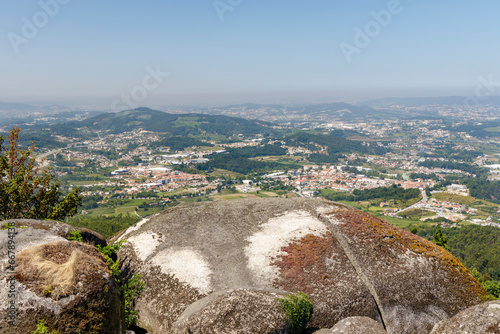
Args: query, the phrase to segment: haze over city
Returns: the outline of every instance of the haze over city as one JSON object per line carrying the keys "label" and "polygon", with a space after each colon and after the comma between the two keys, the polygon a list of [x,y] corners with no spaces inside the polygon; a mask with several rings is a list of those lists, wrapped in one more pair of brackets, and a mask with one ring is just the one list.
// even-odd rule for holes
{"label": "haze over city", "polygon": [[[135,93],[142,105],[221,104],[252,102],[300,103],[305,102],[353,101],[387,97],[475,95],[482,78],[491,84],[479,94],[499,95],[500,75],[497,64],[500,47],[496,41],[500,31],[496,23],[500,3],[493,1],[460,2],[448,0],[442,1],[379,0],[375,1],[287,1],[197,0],[188,2],[151,0],[146,2],[130,1],[95,1],[44,0],[40,1],[4,1],[0,14],[1,36],[0,101],[35,103],[93,104],[107,108],[121,95]],[[131,92],[135,86],[142,86],[146,79],[147,89]],[[148,82],[151,71],[158,73]]]}

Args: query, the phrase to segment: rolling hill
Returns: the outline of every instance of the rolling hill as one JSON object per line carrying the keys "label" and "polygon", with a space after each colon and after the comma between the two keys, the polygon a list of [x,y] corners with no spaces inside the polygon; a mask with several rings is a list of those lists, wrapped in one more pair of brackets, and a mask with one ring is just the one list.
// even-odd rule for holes
{"label": "rolling hill", "polygon": [[138,108],[136,109],[123,111],[116,113],[107,113],[95,116],[79,122],[72,122],[60,124],[53,127],[54,132],[61,134],[70,134],[84,129],[92,131],[99,131],[111,133],[118,133],[140,129],[169,134],[175,136],[210,134],[229,136],[241,134],[246,135],[253,135],[262,134],[266,136],[274,136],[276,132],[270,123],[260,121],[256,121],[233,117],[192,113],[188,114],[171,114],[160,111],[147,108]]}

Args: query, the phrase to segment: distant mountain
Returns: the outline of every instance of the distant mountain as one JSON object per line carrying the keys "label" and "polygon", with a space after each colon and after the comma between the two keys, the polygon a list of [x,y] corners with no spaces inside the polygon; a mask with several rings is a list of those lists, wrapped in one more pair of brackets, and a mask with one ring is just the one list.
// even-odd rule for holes
{"label": "distant mountain", "polygon": [[252,119],[273,120],[281,122],[323,121],[326,118],[344,120],[348,121],[361,118],[383,118],[391,116],[397,116],[398,112],[376,110],[368,106],[359,106],[346,103],[333,103],[315,104],[296,106],[290,106],[271,104],[259,104],[247,103],[245,104],[232,105],[223,107],[214,107],[201,110],[203,113],[234,116]]}
{"label": "distant mountain", "polygon": [[[467,104],[472,104],[471,99],[475,99],[473,97],[459,96],[447,96],[443,97],[425,97],[403,98],[387,98],[370,101],[365,103],[370,106],[382,107],[386,107],[398,105],[402,105],[408,107],[414,107],[435,105],[458,106],[464,106]],[[485,97],[479,98],[476,100],[479,104],[486,105],[490,105],[500,107],[500,96],[489,96]]]}
{"label": "distant mountain", "polygon": [[71,109],[63,105],[34,105],[22,103],[0,102],[0,112],[32,112],[36,111],[44,113],[67,111]]}
{"label": "distant mountain", "polygon": [[32,105],[20,103],[0,102],[0,111],[33,111],[38,110],[38,107]]}
{"label": "distant mountain", "polygon": [[63,134],[69,134],[80,129],[84,128],[95,131],[103,131],[113,133],[117,133],[141,129],[157,132],[167,133],[173,136],[177,136],[207,134],[217,134],[226,136],[230,136],[239,134],[250,135],[262,134],[273,135],[276,131],[272,128],[272,124],[260,121],[253,121],[240,118],[223,116],[191,113],[187,114],[171,114],[160,111],[147,108],[138,108],[136,109],[123,111],[116,113],[106,113],[78,122],[70,122],[53,126],[54,131]]}
{"label": "distant mountain", "polygon": [[298,113],[318,116],[324,114],[333,117],[337,117],[343,120],[352,120],[358,118],[378,118],[390,116],[395,116],[398,114],[388,111],[376,110],[368,106],[361,105],[359,106],[340,102],[338,103],[331,103],[311,105],[306,106],[301,109],[300,108]]}
{"label": "distant mountain", "polygon": [[283,105],[267,104],[263,104],[247,103],[245,104],[238,104],[226,106],[218,107],[213,107],[201,109],[198,109],[200,113],[215,115],[222,115],[235,117],[239,117],[249,119],[258,119],[265,120],[269,117],[276,116],[280,116],[287,112],[287,107]]}
{"label": "distant mountain", "polygon": [[280,109],[285,107],[283,105],[271,104],[262,104],[250,103],[246,103],[244,104],[238,104],[226,106],[226,108],[239,108],[254,109],[267,108],[271,108]]}

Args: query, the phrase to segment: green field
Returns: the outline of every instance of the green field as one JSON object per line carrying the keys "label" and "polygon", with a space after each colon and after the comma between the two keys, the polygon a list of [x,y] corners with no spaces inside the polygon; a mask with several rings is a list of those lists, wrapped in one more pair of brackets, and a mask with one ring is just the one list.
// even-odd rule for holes
{"label": "green field", "polygon": [[495,207],[499,208],[500,206],[499,204],[494,203],[468,196],[464,196],[453,194],[442,192],[444,193],[436,193],[432,195],[432,197],[437,199],[438,200],[447,201],[473,206],[486,206]]}
{"label": "green field", "polygon": [[214,169],[212,173],[209,175],[216,176],[226,176],[233,177],[233,178],[241,176],[245,176],[246,175],[235,172],[230,171],[222,169]]}
{"label": "green field", "polygon": [[398,215],[404,216],[403,215],[407,217],[408,218],[418,220],[423,217],[431,217],[436,215],[436,213],[431,211],[415,208],[413,209],[409,209],[402,212]]}
{"label": "green field", "polygon": [[500,205],[495,203],[490,202],[472,197],[458,195],[446,193],[436,193],[431,197],[444,201],[448,201],[460,204],[467,205],[478,210],[476,215],[473,216],[473,218],[485,219],[490,216],[499,216],[498,210],[500,209]]}
{"label": "green field", "polygon": [[483,129],[486,131],[493,132],[500,132],[500,127],[493,127],[491,128],[487,128]]}
{"label": "green field", "polygon": [[131,214],[135,214],[135,212],[137,209],[137,207],[135,206],[128,206],[124,207],[120,207],[115,209],[115,213],[118,214],[122,213],[124,214],[128,213]]}
{"label": "green field", "polygon": [[193,128],[200,124],[201,122],[198,121],[198,117],[179,117],[174,123],[176,127],[191,127]]}

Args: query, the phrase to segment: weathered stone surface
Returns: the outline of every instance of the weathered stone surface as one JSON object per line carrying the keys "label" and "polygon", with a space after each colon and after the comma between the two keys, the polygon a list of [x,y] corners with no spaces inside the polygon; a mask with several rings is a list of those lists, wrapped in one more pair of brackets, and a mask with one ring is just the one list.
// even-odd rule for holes
{"label": "weathered stone surface", "polygon": [[[0,291],[0,333],[24,334],[34,330],[42,318],[50,330],[56,330],[61,334],[69,333],[122,334],[125,330],[123,321],[124,317],[120,294],[112,278],[106,262],[98,250],[92,245],[67,240],[62,236],[69,236],[70,227],[65,224],[46,221],[16,221],[16,234],[9,239],[9,229],[0,229],[0,265],[2,269],[0,276],[2,282],[8,281],[9,285],[2,284]],[[8,247],[11,240],[15,241],[15,262],[16,270],[13,274],[7,271]],[[15,293],[16,316],[14,325],[10,324],[7,312],[10,289]]]}
{"label": "weathered stone surface", "polygon": [[173,332],[180,334],[200,334],[207,333],[209,328],[210,333],[217,334],[231,333],[248,334],[262,333],[285,334],[287,327],[287,320],[276,298],[284,297],[287,293],[271,290],[247,289],[238,289],[234,290],[222,291],[213,293],[189,306],[173,325]]}
{"label": "weathered stone surface", "polygon": [[329,329],[321,329],[316,331],[312,334],[331,334],[331,330]]}
{"label": "weathered stone surface", "polygon": [[[59,236],[65,239],[67,239],[71,236],[70,231],[79,231],[82,237],[82,242],[94,245],[99,245],[103,246],[107,245],[106,240],[103,236],[98,233],[85,228],[76,228],[64,223],[59,222],[51,220],[22,219],[16,219],[14,220],[8,220],[0,222],[0,224],[7,224],[11,222],[15,223],[16,227],[20,229],[31,228],[36,231],[40,231],[45,230],[51,235],[55,236]],[[37,232],[31,232],[34,233],[39,233]]]}
{"label": "weathered stone surface", "polygon": [[324,334],[387,334],[387,332],[383,329],[379,323],[372,319],[367,317],[349,317],[338,322],[330,331]]}
{"label": "weathered stone surface", "polygon": [[314,313],[310,326],[318,328],[331,328],[342,319],[352,316],[367,316],[385,325],[388,333],[429,333],[435,324],[478,302],[485,291],[459,261],[441,248],[413,234],[404,232],[377,218],[346,206],[321,200],[244,199],[240,200],[198,203],[169,209],[137,224],[112,239],[128,240],[118,255],[126,269],[142,274],[147,287],[137,304],[141,326],[154,333],[173,333],[172,326],[189,305],[216,291],[247,287],[308,293],[314,305]]}
{"label": "weathered stone surface", "polygon": [[443,321],[436,325],[431,334],[500,334],[500,301],[493,301],[482,304],[480,304],[463,311],[451,318]]}
{"label": "weathered stone surface", "polygon": [[335,218],[342,222],[336,226],[352,255],[351,261],[355,267],[359,267],[358,272],[365,276],[364,280],[378,302],[388,333],[429,333],[438,320],[447,318],[470,306],[477,304],[481,300],[476,296],[483,296],[485,291],[461,262],[439,246],[405,231],[400,230],[380,219],[360,211],[351,210],[334,214]]}

